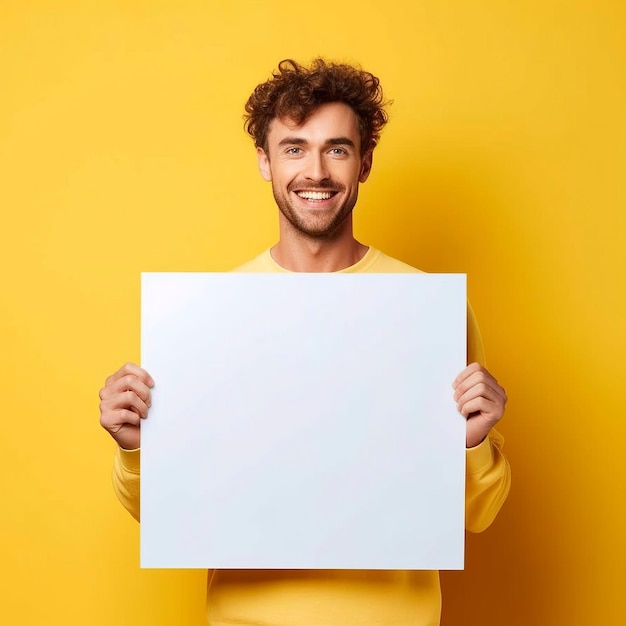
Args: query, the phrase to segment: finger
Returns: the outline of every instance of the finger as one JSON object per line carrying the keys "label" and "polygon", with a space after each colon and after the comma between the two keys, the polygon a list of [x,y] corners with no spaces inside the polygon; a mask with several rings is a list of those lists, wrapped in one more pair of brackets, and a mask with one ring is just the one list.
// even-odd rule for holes
{"label": "finger", "polygon": [[141,419],[137,413],[127,409],[116,409],[102,414],[100,421],[102,427],[111,433],[116,434],[124,425],[139,426]]}
{"label": "finger", "polygon": [[476,388],[489,395],[495,395],[501,398],[505,397],[504,389],[501,387],[493,377],[482,372],[476,372],[457,386],[454,392],[454,399],[458,401],[466,393],[472,389]]}
{"label": "finger", "polygon": [[478,381],[465,390],[459,388],[455,391],[454,398],[458,405],[478,397],[483,397],[492,401],[504,402],[504,390],[496,385],[495,387],[490,384],[490,381],[486,382]]}
{"label": "finger", "polygon": [[453,388],[455,388],[459,385],[469,377],[475,373],[479,371],[488,371],[479,364],[480,363],[475,362],[470,364],[465,368],[458,374],[453,382]]}
{"label": "finger", "polygon": [[105,383],[105,387],[110,384],[128,375],[133,375],[149,387],[154,386],[154,381],[148,372],[136,364],[130,362],[125,364],[113,374],[106,379]]}
{"label": "finger", "polygon": [[477,364],[473,364],[472,366],[468,366],[457,378],[454,384],[454,388],[458,390],[460,388],[465,389],[465,390],[474,384],[481,382],[488,384],[495,389],[501,387],[496,379],[488,370]]}
{"label": "finger", "polygon": [[105,386],[105,397],[109,397],[127,391],[132,391],[149,406],[152,406],[152,392],[147,385],[130,373],[129,375],[117,380],[107,388]]}
{"label": "finger", "polygon": [[492,421],[496,421],[499,420],[502,414],[502,408],[500,404],[481,396],[473,398],[459,405],[458,406],[458,410],[466,419],[475,414],[479,415]]}
{"label": "finger", "polygon": [[133,391],[128,390],[114,394],[106,399],[101,401],[100,406],[101,413],[122,409],[127,409],[136,412],[139,416],[144,418],[147,417],[149,406]]}
{"label": "finger", "polygon": [[101,401],[107,399],[115,395],[128,391],[132,391],[149,406],[151,406],[151,390],[146,384],[133,375],[129,374],[112,382],[104,387],[100,392]]}

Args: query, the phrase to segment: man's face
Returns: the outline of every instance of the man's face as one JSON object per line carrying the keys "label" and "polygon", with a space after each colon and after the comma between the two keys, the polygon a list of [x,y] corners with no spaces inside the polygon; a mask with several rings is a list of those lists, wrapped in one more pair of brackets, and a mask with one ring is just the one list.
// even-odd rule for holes
{"label": "man's face", "polygon": [[274,119],[270,127],[267,138],[267,152],[257,147],[259,168],[264,179],[272,182],[273,195],[282,215],[297,232],[313,238],[328,238],[339,233],[350,221],[346,221],[357,201],[359,184],[367,179],[371,168],[371,152],[362,157],[360,151],[360,136],[357,118],[353,110],[345,103],[330,103],[320,106],[302,125],[297,125],[290,119]]}

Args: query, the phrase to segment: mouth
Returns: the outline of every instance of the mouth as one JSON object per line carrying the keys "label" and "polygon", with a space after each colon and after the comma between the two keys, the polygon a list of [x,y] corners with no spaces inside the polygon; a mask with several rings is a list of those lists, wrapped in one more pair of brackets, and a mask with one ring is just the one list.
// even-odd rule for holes
{"label": "mouth", "polygon": [[336,192],[338,191],[327,190],[323,191],[296,191],[295,194],[300,198],[307,201],[314,202],[322,202],[331,198],[338,193]]}

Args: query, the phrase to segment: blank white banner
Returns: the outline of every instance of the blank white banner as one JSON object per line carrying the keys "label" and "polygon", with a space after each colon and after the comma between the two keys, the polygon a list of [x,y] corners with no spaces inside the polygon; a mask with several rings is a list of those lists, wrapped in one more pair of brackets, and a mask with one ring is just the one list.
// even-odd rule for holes
{"label": "blank white banner", "polygon": [[156,380],[149,418],[142,423],[141,482],[141,561],[142,567],[298,569],[463,569],[464,530],[465,424],[453,402],[451,382],[466,364],[466,299],[465,274],[284,274],[150,273],[142,275],[142,364]]}

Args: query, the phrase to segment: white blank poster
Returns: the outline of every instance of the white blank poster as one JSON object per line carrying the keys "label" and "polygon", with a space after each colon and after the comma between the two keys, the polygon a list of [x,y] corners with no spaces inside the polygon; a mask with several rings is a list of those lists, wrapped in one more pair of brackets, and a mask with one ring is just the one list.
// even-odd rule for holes
{"label": "white blank poster", "polygon": [[451,383],[466,364],[466,300],[464,275],[422,274],[286,274],[150,273],[142,275],[142,364],[156,380],[149,417],[142,423],[141,482],[141,563],[143,567],[220,568],[463,569],[464,525],[465,420],[456,411]]}

